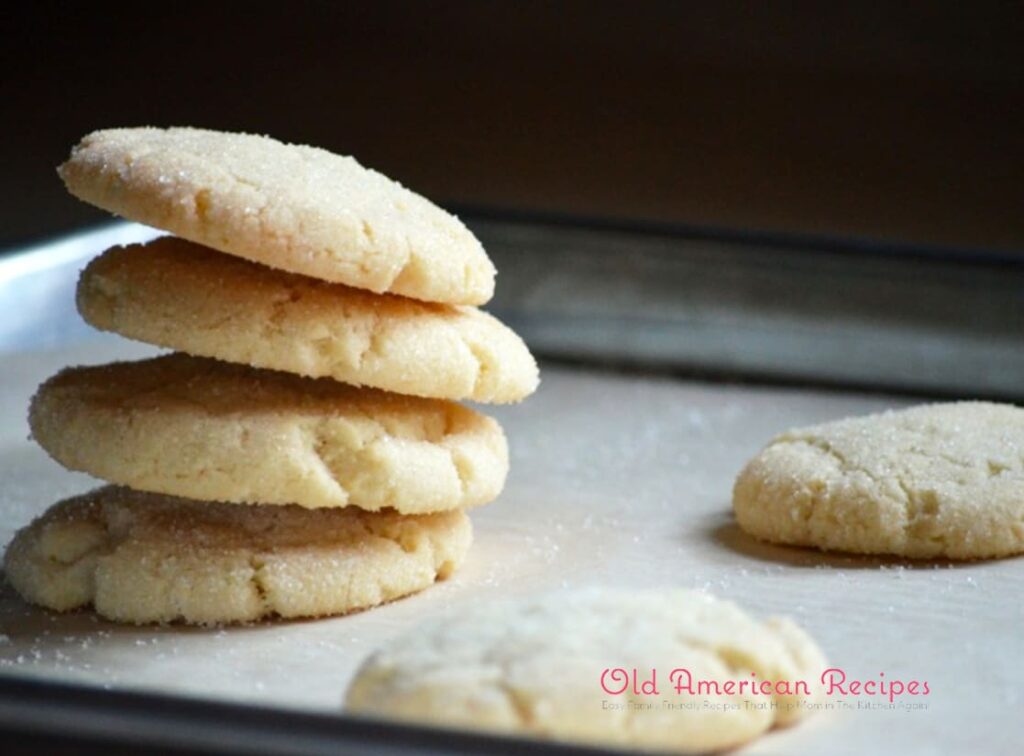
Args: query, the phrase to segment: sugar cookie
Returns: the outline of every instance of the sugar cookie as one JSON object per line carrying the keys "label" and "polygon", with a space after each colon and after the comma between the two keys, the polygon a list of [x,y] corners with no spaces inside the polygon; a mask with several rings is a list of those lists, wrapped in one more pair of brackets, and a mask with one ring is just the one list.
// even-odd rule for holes
{"label": "sugar cookie", "polygon": [[267,268],[171,236],[143,245],[111,249],[91,262],[80,278],[77,298],[79,311],[90,325],[132,338],[194,354],[316,377],[329,377],[355,385],[365,385],[409,395],[499,403],[518,401],[533,392],[539,382],[537,366],[521,338],[493,317],[474,308],[426,303],[390,295],[381,295]]}
{"label": "sugar cookie", "polygon": [[328,379],[310,379],[174,353],[149,360],[65,369],[41,385],[31,404],[29,421],[35,440],[63,466],[141,490],[205,500],[269,504],[297,504],[307,508],[357,506],[371,511],[389,507],[406,514],[472,507],[490,501],[501,491],[508,468],[507,446],[500,426],[492,419],[452,402],[408,397],[344,385]]}
{"label": "sugar cookie", "polygon": [[[363,664],[347,694],[346,707],[353,712],[410,721],[625,747],[693,752],[724,749],[740,745],[776,725],[790,724],[807,713],[806,703],[821,696],[820,677],[826,663],[820,650],[803,631],[787,619],[754,620],[734,604],[692,591],[593,590],[565,592],[517,602],[476,606],[465,613],[431,623],[390,641]],[[687,669],[694,687],[701,681],[768,681],[774,686],[770,694],[676,692],[672,672]],[[658,692],[631,693],[634,668],[642,682],[655,670]],[[790,682],[790,693],[779,693],[775,682]],[[807,694],[795,688],[803,680]]]}
{"label": "sugar cookie", "polygon": [[59,171],[69,191],[78,198],[118,215],[166,230],[192,241],[281,269],[376,292],[390,292],[419,299],[456,304],[483,304],[493,295],[495,269],[477,239],[458,219],[383,175],[363,167],[352,158],[336,155],[318,148],[282,143],[268,137],[188,128],[124,128],[92,132],[77,145]]}
{"label": "sugar cookie", "polygon": [[135,623],[183,621],[194,625],[253,621],[266,617],[316,617],[343,613],[379,604],[423,589],[452,573],[464,559],[472,539],[470,519],[461,511],[408,516],[387,512],[371,513],[354,507],[313,511],[294,506],[258,507],[195,501],[109,486],[58,503],[16,535],[5,554],[4,570],[13,587],[25,600],[60,612],[93,604],[99,614],[116,621]]}
{"label": "sugar cookie", "polygon": [[739,475],[732,500],[739,525],[750,534],[768,541],[867,554],[891,554],[904,557],[968,559],[1004,556],[1024,552],[1024,409],[1004,404],[963,402],[920,406],[789,431],[775,438]]}

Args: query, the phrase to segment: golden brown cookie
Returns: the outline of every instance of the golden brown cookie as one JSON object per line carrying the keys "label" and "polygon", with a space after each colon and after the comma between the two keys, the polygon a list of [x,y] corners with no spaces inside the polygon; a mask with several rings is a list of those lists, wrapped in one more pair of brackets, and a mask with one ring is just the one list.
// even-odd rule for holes
{"label": "golden brown cookie", "polygon": [[[778,725],[791,724],[809,713],[807,704],[823,697],[819,678],[827,662],[812,638],[787,618],[754,619],[735,604],[695,591],[592,589],[475,606],[461,613],[428,623],[390,641],[364,663],[347,693],[346,708],[361,714],[414,722],[635,749],[697,754],[733,748]],[[643,694],[639,684],[651,679],[653,669],[659,688]],[[755,694],[737,685],[767,684],[770,689]],[[714,682],[719,688],[700,691],[700,682]],[[676,681],[692,685],[692,690],[675,690]]]}
{"label": "golden brown cookie", "polygon": [[41,385],[31,403],[29,423],[36,441],[62,465],[135,489],[205,500],[268,504],[295,504],[309,508],[354,506],[373,511],[388,507],[407,514],[466,508],[491,501],[502,489],[508,467],[507,446],[500,426],[492,419],[453,402],[410,397],[348,386],[328,379],[312,379],[174,353],[154,359],[65,369]]}
{"label": "golden brown cookie", "polygon": [[207,246],[277,268],[380,293],[389,292],[424,300],[457,304],[483,304],[493,295],[495,269],[477,239],[458,219],[381,174],[363,167],[356,160],[313,147],[281,143],[269,137],[186,128],[126,128],[97,131],[85,136],[59,171],[69,191],[80,199],[127,218],[151,225]]}
{"label": "golden brown cookie", "polygon": [[734,486],[733,505],[739,526],[756,537],[773,542],[868,554],[890,554],[904,557],[965,559],[999,557],[1024,552],[1024,409],[1005,404],[962,402],[928,405],[838,421],[780,434],[744,468]]}
{"label": "golden brown cookie", "polygon": [[110,249],[90,263],[81,276],[77,298],[79,311],[89,324],[135,339],[194,354],[315,377],[328,377],[355,385],[365,385],[416,396],[501,403],[520,400],[534,391],[539,381],[536,364],[520,337],[492,316],[471,307],[425,303],[391,295],[376,295],[357,289],[271,269],[173,237],[164,237],[148,244]]}
{"label": "golden brown cookie", "polygon": [[17,534],[5,553],[4,568],[8,580],[25,600],[60,612],[93,604],[99,614],[119,622],[138,623],[181,621],[195,625],[253,621],[266,617],[319,617],[370,607],[423,589],[452,573],[464,559],[473,537],[468,517],[460,511],[408,516],[389,512],[371,513],[354,507],[313,511],[295,506],[256,507],[195,501],[107,486],[57,504]]}

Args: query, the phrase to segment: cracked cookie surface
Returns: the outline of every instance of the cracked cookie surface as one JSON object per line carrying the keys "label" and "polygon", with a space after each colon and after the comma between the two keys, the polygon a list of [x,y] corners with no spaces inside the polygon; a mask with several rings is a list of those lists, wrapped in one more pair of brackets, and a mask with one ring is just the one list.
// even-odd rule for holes
{"label": "cracked cookie surface", "polygon": [[473,537],[469,518],[460,511],[411,516],[390,512],[371,513],[355,508],[310,511],[295,506],[251,507],[142,493],[111,485],[58,503],[16,535],[5,553],[4,570],[14,589],[28,601],[60,612],[92,605],[100,615],[119,622],[138,623],[183,621],[194,625],[253,621],[266,617],[312,617],[339,614],[380,604],[418,591],[451,574],[462,563]]}
{"label": "cracked cookie surface", "polygon": [[777,437],[742,470],[734,486],[733,503],[738,524],[749,533],[766,541],[867,554],[889,554],[913,558],[993,558],[1024,552],[1024,408],[978,401],[928,405],[845,420],[787,432]]}
{"label": "cracked cookie surface", "polygon": [[32,401],[28,418],[34,437],[53,458],[66,467],[140,490],[204,500],[262,504],[295,504],[308,508],[355,506],[372,511],[390,507],[404,514],[467,508],[493,500],[502,490],[508,468],[508,449],[499,423],[455,402],[412,397],[186,355],[172,354],[147,360],[65,369],[41,385]]}
{"label": "cracked cookie surface", "polygon": [[[351,711],[388,718],[600,744],[690,752],[724,749],[744,743],[776,725],[790,724],[809,712],[804,703],[821,698],[819,679],[826,660],[812,639],[789,619],[755,620],[734,604],[695,591],[588,589],[475,607],[392,640],[364,663],[347,693],[346,706]],[[675,668],[688,669],[695,687],[699,681],[807,681],[807,692],[757,694],[677,693],[670,675]],[[659,694],[645,695],[626,691],[618,695],[602,689],[602,671],[619,669],[628,674],[635,668],[643,681],[656,669]],[[626,677],[604,675],[611,692],[626,685]],[[763,706],[744,706],[744,698]]]}
{"label": "cracked cookie surface", "polygon": [[164,237],[148,244],[110,249],[87,266],[78,282],[78,310],[89,324],[132,338],[189,353],[314,377],[329,377],[355,385],[365,385],[409,395],[501,403],[520,400],[535,390],[539,382],[537,366],[521,338],[493,317],[472,307],[426,303],[390,295],[376,295],[354,288],[279,271],[172,237]]}
{"label": "cracked cookie surface", "polygon": [[186,128],[128,128],[97,131],[85,136],[58,170],[68,189],[75,196],[98,207],[222,251],[285,270],[380,293],[389,292],[428,301],[458,304],[483,304],[493,295],[495,269],[477,239],[457,218],[385,176],[360,165],[356,160],[313,147],[282,143],[269,137]]}

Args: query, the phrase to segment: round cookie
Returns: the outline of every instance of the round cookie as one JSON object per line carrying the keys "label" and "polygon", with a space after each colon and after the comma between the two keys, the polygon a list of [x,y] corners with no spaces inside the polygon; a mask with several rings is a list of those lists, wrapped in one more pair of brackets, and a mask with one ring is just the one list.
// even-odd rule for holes
{"label": "round cookie", "polygon": [[501,403],[520,400],[535,390],[539,382],[537,366],[521,338],[493,317],[472,307],[432,304],[390,295],[381,295],[268,268],[173,237],[163,237],[146,245],[112,248],[90,263],[78,281],[78,310],[89,324],[135,339],[199,355],[316,377],[329,377],[355,385],[365,385],[409,395]]}
{"label": "round cookie", "polygon": [[464,559],[473,537],[468,516],[459,511],[410,516],[348,508],[313,511],[294,506],[256,507],[193,501],[109,486],[60,502],[17,534],[5,553],[4,570],[12,586],[26,601],[62,612],[92,604],[100,615],[119,622],[139,623],[183,621],[194,625],[252,621],[267,617],[319,617],[370,607],[423,589],[452,573]]}
{"label": "round cookie", "polygon": [[389,292],[424,300],[457,304],[483,304],[493,295],[495,270],[478,240],[458,219],[381,174],[365,168],[353,159],[312,147],[280,143],[270,137],[186,128],[128,128],[97,131],[85,136],[58,171],[70,192],[80,199],[127,218],[170,231],[186,239],[277,268],[380,293]]}
{"label": "round cookie", "polygon": [[[790,724],[808,712],[807,703],[821,696],[819,680],[826,663],[816,644],[789,619],[754,620],[734,604],[692,591],[630,591],[593,589],[574,593],[563,592],[523,601],[480,606],[394,639],[365,662],[347,692],[346,707],[356,713],[432,724],[642,749],[663,749],[687,753],[732,748],[777,725]],[[696,691],[700,681],[717,681],[721,686],[728,681],[790,681],[792,694],[709,693]],[[633,668],[643,682],[656,670],[658,694],[631,693]],[[675,669],[687,669],[694,692],[675,692]],[[798,680],[805,681],[807,694],[795,692]]]}
{"label": "round cookie", "polygon": [[355,506],[374,511],[389,507],[406,514],[465,508],[489,502],[502,490],[508,467],[507,445],[496,421],[455,403],[404,396],[348,386],[328,379],[312,379],[179,354],[147,360],[65,369],[41,385],[31,403],[29,419],[34,439],[62,465],[135,489],[205,500],[267,504],[296,504],[309,508]]}
{"label": "round cookie", "polygon": [[748,533],[767,541],[866,554],[890,554],[904,557],[965,559],[998,557],[1024,552],[1024,410],[1010,405],[976,402],[927,405],[828,423],[779,435],[743,469],[734,486],[733,503],[738,524]]}

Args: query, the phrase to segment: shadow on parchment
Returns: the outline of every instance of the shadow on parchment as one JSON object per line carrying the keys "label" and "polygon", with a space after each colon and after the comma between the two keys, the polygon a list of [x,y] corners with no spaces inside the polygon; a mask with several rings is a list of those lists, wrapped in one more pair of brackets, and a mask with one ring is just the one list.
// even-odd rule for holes
{"label": "shadow on parchment", "polygon": [[707,532],[712,541],[723,549],[756,561],[809,569],[890,569],[901,568],[910,570],[967,569],[993,560],[979,560],[967,561],[943,559],[911,559],[897,556],[844,554],[839,552],[828,552],[808,547],[780,545],[758,540],[741,529],[730,513],[711,525]]}

